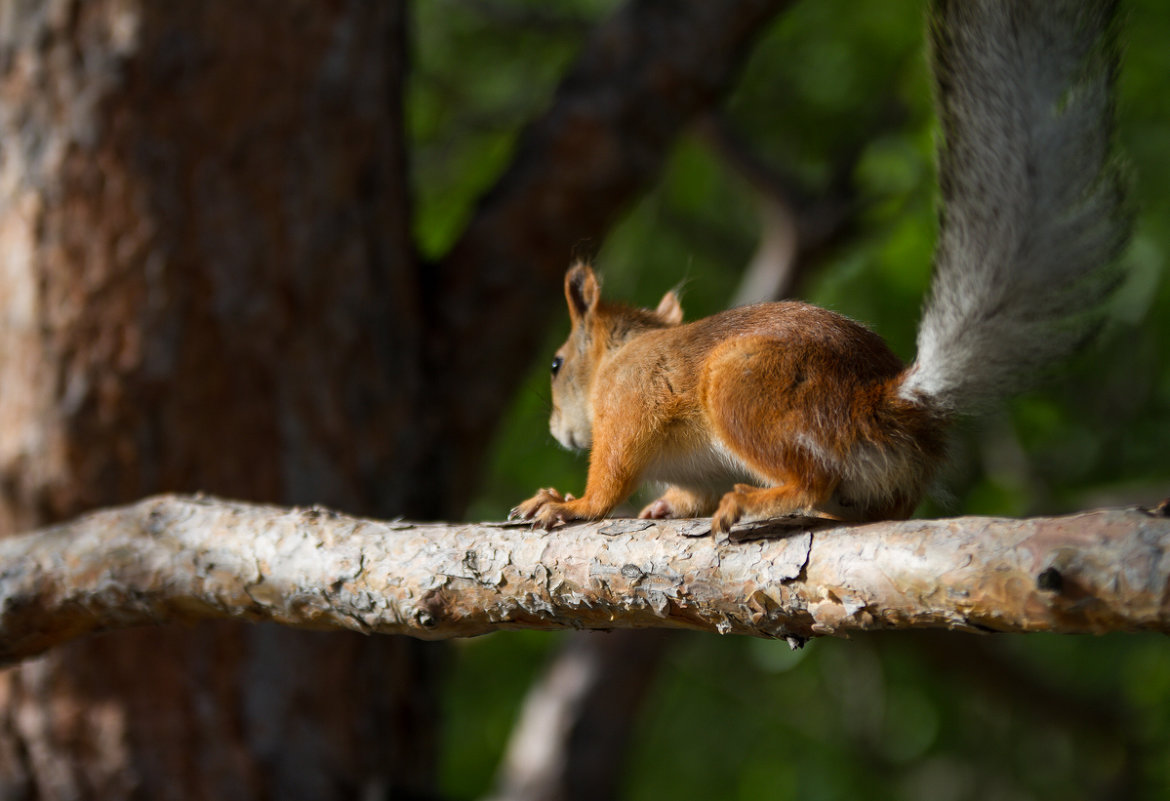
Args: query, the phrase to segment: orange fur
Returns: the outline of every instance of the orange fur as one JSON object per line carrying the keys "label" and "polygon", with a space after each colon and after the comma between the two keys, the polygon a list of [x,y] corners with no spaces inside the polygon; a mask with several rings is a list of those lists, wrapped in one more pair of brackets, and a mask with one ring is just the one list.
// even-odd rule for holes
{"label": "orange fur", "polygon": [[799,510],[850,521],[905,517],[913,511],[942,457],[943,417],[926,405],[907,401],[897,394],[906,369],[876,334],[838,314],[803,303],[783,302],[736,308],[686,325],[675,294],[668,292],[654,312],[604,302],[591,268],[578,264],[568,271],[565,284],[573,331],[557,354],[560,364],[553,377],[552,433],[567,447],[592,449],[586,491],[577,500],[545,489],[512,511],[547,528],[569,520],[602,518],[647,479],[668,484],[665,494],[642,511],[642,517],[714,515],[713,530],[725,531],[738,520],[767,518]]}

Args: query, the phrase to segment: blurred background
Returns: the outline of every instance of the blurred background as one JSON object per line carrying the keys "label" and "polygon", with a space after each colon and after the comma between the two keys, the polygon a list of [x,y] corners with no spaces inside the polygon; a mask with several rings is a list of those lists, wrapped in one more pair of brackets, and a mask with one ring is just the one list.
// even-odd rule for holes
{"label": "blurred background", "polygon": [[[287,0],[170,4],[141,0],[0,1],[0,531],[11,533],[159,491],[198,491],[384,517],[496,520],[540,486],[580,492],[586,458],[561,451],[547,431],[549,358],[568,330],[560,276],[574,257],[594,258],[609,297],[653,307],[666,289],[680,287],[688,320],[763,296],[799,296],[867,323],[910,360],[936,232],[935,122],[921,1],[786,0],[451,0],[366,4]],[[444,645],[223,623],[104,634],[0,674],[0,799],[538,799],[1158,799],[1170,797],[1170,645],[1163,636],[1062,637],[887,633],[806,645],[675,633],[549,634],[511,631]],[[1170,280],[1170,196],[1170,6],[1153,0],[1124,3],[1117,137],[1131,166],[1137,226],[1103,337],[1033,392],[957,429],[950,468],[919,515],[1039,515],[1117,504],[1154,504],[1170,494]]]}

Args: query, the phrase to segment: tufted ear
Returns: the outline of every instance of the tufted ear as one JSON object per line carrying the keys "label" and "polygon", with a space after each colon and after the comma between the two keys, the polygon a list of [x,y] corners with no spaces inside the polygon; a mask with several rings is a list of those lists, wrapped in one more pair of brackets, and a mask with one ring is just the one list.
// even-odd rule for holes
{"label": "tufted ear", "polygon": [[572,322],[575,327],[585,316],[595,310],[600,298],[600,288],[599,283],[592,269],[581,261],[573,265],[567,272],[565,278],[565,293]]}
{"label": "tufted ear", "polygon": [[668,325],[672,326],[680,324],[683,319],[683,311],[680,302],[676,293],[672,290],[667,292],[663,297],[655,311],[660,320]]}

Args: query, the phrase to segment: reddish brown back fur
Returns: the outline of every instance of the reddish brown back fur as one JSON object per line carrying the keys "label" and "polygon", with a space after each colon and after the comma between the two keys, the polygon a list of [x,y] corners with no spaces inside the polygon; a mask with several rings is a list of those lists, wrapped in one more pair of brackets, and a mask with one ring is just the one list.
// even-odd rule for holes
{"label": "reddish brown back fur", "polygon": [[[695,324],[724,332],[725,338],[706,357],[699,394],[714,431],[753,470],[774,486],[789,485],[795,489],[801,505],[827,510],[837,504],[852,508],[835,510],[848,517],[905,516],[913,510],[942,454],[941,424],[932,413],[897,399],[896,389],[905,367],[877,335],[847,318],[807,304],[783,303],[734,310]],[[859,480],[855,473],[873,469],[856,465],[858,459],[878,462],[892,474]]]}

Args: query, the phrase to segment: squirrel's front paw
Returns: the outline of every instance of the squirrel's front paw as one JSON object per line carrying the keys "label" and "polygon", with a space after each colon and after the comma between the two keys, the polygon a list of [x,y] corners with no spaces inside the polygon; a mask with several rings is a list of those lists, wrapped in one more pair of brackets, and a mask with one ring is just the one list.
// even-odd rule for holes
{"label": "squirrel's front paw", "polygon": [[531,498],[514,507],[509,514],[509,519],[533,520],[534,528],[538,526],[548,530],[556,525],[576,518],[566,508],[568,502],[575,500],[573,495],[567,493],[563,495],[553,488],[546,488],[540,490]]}
{"label": "squirrel's front paw", "polygon": [[[548,530],[571,521],[582,519],[580,515],[573,512],[570,503],[550,503],[543,505],[533,518],[534,528],[538,527]],[[572,496],[566,496],[567,500],[572,500]]]}

